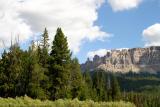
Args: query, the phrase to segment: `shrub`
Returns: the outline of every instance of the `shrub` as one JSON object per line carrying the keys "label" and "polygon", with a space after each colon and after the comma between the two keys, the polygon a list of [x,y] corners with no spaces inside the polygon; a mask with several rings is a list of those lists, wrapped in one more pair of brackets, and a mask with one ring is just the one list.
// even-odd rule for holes
{"label": "shrub", "polygon": [[91,100],[81,101],[80,101],[77,99],[72,100],[68,99],[63,100],[61,99],[54,101],[50,101],[48,100],[42,101],[38,99],[31,99],[30,97],[26,96],[22,97],[10,98],[0,98],[0,107],[135,107],[135,105],[129,102],[125,102],[121,101],[117,102],[95,102]]}

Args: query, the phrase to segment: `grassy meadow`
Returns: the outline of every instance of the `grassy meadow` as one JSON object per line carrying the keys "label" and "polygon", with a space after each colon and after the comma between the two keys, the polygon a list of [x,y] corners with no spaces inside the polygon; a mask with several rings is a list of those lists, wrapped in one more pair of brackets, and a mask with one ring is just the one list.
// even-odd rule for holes
{"label": "grassy meadow", "polygon": [[0,107],[135,107],[134,104],[127,102],[119,101],[121,102],[95,102],[91,100],[81,101],[77,100],[79,99],[70,100],[68,99],[64,100],[60,99],[55,101],[51,101],[47,100],[43,101],[37,99],[33,99],[27,96],[23,97],[9,98],[0,98]]}

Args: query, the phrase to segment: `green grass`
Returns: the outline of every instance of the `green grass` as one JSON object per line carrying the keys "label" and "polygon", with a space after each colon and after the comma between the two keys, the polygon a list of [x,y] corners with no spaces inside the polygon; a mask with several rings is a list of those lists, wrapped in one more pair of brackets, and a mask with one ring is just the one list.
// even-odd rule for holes
{"label": "green grass", "polygon": [[55,101],[51,101],[47,100],[43,101],[36,99],[31,99],[30,97],[24,96],[26,97],[9,98],[0,98],[0,107],[135,107],[134,104],[127,102],[119,101],[121,102],[95,102],[91,100],[81,101],[77,100],[79,99],[70,100],[68,99],[64,100],[60,99]]}

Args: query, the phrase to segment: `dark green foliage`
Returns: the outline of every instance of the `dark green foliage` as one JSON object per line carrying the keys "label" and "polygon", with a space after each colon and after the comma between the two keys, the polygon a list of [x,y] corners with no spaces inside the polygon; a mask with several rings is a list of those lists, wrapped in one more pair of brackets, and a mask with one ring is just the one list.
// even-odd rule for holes
{"label": "dark green foliage", "polygon": [[48,60],[49,54],[48,56],[49,46],[49,41],[48,43],[49,39],[48,32],[46,28],[45,27],[44,34],[43,32],[42,37],[40,45],[38,48],[38,52],[40,59],[40,63],[41,63],[43,67],[47,68],[48,66]]}
{"label": "dark green foliage", "polygon": [[54,39],[53,41],[52,48],[50,55],[50,67],[49,72],[50,70],[50,80],[52,84],[51,89],[50,87],[51,97],[53,99],[66,98],[70,96],[69,93],[70,93],[69,84],[70,86],[71,63],[71,53],[69,49],[68,48],[67,38],[64,35],[61,29],[62,28],[58,28]]}
{"label": "dark green foliage", "polygon": [[70,79],[71,83],[71,91],[72,99],[75,98],[79,97],[77,98],[79,98],[83,87],[81,86],[83,85],[82,80],[82,76],[79,63],[77,58],[73,58],[71,62],[71,81]]}
{"label": "dark green foliage", "polygon": [[93,84],[91,76],[89,71],[85,71],[83,75],[83,77],[85,81],[89,88],[92,88]]}
{"label": "dark green foliage", "polygon": [[123,100],[133,102],[136,106],[137,107],[160,107],[160,94],[159,93],[155,94],[151,93],[141,93],[130,92],[123,94],[123,99],[122,97]]}
{"label": "dark green foliage", "polygon": [[2,56],[1,64],[2,68],[0,69],[2,69],[0,77],[0,79],[1,83],[0,81],[1,86],[0,87],[1,93],[4,97],[11,96],[20,96],[23,90],[20,86],[21,86],[21,73],[22,73],[21,71],[23,70],[22,65],[22,57],[23,53],[19,46],[16,44],[12,46],[11,47],[8,53],[4,52]]}
{"label": "dark green foliage", "polygon": [[121,87],[122,92],[123,91],[126,90],[124,91],[128,92],[133,90],[137,92],[141,92],[145,90],[143,89],[147,86],[152,86],[150,87],[154,86],[159,85],[160,81],[160,75],[159,73],[155,74],[145,73],[146,72],[141,73],[137,73],[129,72],[130,73],[123,74],[119,74],[118,73],[117,78]]}
{"label": "dark green foliage", "polygon": [[89,71],[85,71],[87,72],[84,72],[83,77],[83,86],[81,94],[81,96],[80,100],[92,99],[96,99],[96,95],[94,96],[95,91],[94,93],[95,90],[92,90],[93,82],[92,84],[92,79],[90,75]]}
{"label": "dark green foliage", "polygon": [[9,93],[8,89],[9,90],[10,90],[9,87],[10,83],[11,84],[8,78],[10,74],[8,71],[9,62],[9,58],[8,53],[7,54],[5,50],[2,55],[2,57],[0,65],[0,74],[1,72],[0,77],[0,92],[1,96],[6,97],[7,95],[7,91]]}
{"label": "dark green foliage", "polygon": [[42,67],[39,63],[38,52],[33,43],[31,50],[30,48],[29,53],[29,57],[30,57],[28,69],[29,73],[28,82],[29,80],[28,89],[29,87],[28,91],[28,95],[34,98],[36,98],[45,99],[46,97],[45,93],[42,87],[41,86],[41,81],[45,80],[44,79],[44,72]]}
{"label": "dark green foliage", "polygon": [[100,71],[96,71],[93,75],[93,89],[96,89],[97,96],[97,100],[99,101],[103,101],[107,100],[107,86],[106,82],[105,73]]}
{"label": "dark green foliage", "polygon": [[[121,96],[119,84],[117,80],[116,76],[115,76],[111,73],[104,72],[103,70],[98,70],[90,72],[88,71],[84,72],[83,77],[85,81],[85,85],[86,84],[84,88],[86,90],[83,93],[83,98],[88,99],[91,99],[95,101],[113,101],[111,100],[115,101],[120,100],[120,96]],[[86,93],[85,95],[84,97],[84,93]],[[83,100],[85,99],[81,99]]]}
{"label": "dark green foliage", "polygon": [[50,55],[49,53],[48,32],[46,28],[45,28],[40,44],[35,45],[33,41],[31,47],[29,47],[29,49],[25,51],[21,50],[17,42],[15,45],[11,46],[10,50],[8,52],[4,51],[0,60],[0,96],[3,97],[10,97],[23,96],[26,94],[33,98],[45,99],[49,99],[49,98],[53,100],[61,98],[75,98],[78,97],[79,99],[82,92],[84,81],[83,83],[80,67],[78,60],[79,59],[73,58],[75,59],[71,60],[71,53],[68,47],[67,39],[60,28],[57,29],[57,32],[53,41],[53,44],[52,49]]}
{"label": "dark green foliage", "polygon": [[159,107],[160,105],[160,87],[159,85],[160,81],[160,77],[159,73],[155,74],[151,74],[146,72],[141,73],[137,73],[129,72],[131,73],[122,74],[118,74],[118,79],[120,83],[121,89],[122,90],[124,91],[122,96],[123,98],[123,100],[133,102],[136,106],[137,107]]}
{"label": "dark green foliage", "polygon": [[49,37],[48,32],[46,27],[43,34],[42,33],[42,37],[39,47],[38,45],[37,53],[39,60],[39,64],[41,65],[44,72],[44,78],[41,82],[41,85],[44,91],[45,91],[46,97],[47,98],[49,97],[50,93],[49,91],[48,91],[51,84],[50,85],[49,78],[49,72],[48,67],[49,69],[49,63],[48,65],[49,61],[48,63],[49,57],[49,53],[48,55],[49,51]]}
{"label": "dark green foliage", "polygon": [[112,93],[111,91],[112,95],[112,100],[115,101],[120,100],[120,89],[119,84],[117,80],[117,79],[113,73],[111,83],[111,87]]}

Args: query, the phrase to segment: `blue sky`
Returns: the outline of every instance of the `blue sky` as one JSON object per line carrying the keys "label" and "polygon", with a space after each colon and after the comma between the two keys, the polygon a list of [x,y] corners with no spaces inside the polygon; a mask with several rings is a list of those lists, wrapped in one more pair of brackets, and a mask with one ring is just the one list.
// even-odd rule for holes
{"label": "blue sky", "polygon": [[102,30],[108,32],[114,35],[105,41],[101,41],[87,42],[82,46],[80,51],[77,55],[81,63],[85,61],[87,57],[86,55],[88,52],[89,51],[94,51],[100,49],[109,49],[124,48],[143,47],[145,46],[145,42],[143,37],[142,34],[143,30],[152,25],[160,22],[160,1],[156,0],[147,0],[142,3],[136,8],[130,10],[126,10],[118,12],[114,12],[110,6],[107,2],[103,4],[101,8],[98,11],[98,19],[95,24],[96,24],[102,27]]}
{"label": "blue sky", "polygon": [[0,51],[10,46],[11,37],[14,41],[19,34],[19,40],[22,48],[27,49],[29,45],[32,40],[37,41],[44,30],[45,27],[47,27],[49,34],[50,44],[54,37],[57,27],[61,27],[65,35],[68,37],[69,47],[74,54],[79,59],[80,63],[86,62],[87,57],[92,58],[96,54],[101,56],[105,55],[106,51],[110,49],[141,47],[157,45],[160,45],[160,0],[6,0],[0,0]]}

